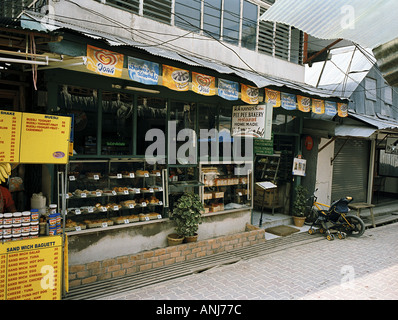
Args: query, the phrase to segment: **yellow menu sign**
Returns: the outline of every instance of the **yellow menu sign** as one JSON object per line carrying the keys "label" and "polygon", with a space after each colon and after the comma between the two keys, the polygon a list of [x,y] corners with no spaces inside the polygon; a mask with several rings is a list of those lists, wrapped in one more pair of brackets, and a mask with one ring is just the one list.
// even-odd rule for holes
{"label": "yellow menu sign", "polygon": [[10,111],[4,111],[0,110],[0,162],[8,162],[10,163],[19,162],[20,138],[20,131],[21,125],[22,113]]}
{"label": "yellow menu sign", "polygon": [[6,242],[0,245],[0,300],[59,300],[61,296],[62,258],[62,236],[52,236],[23,240]]}
{"label": "yellow menu sign", "polygon": [[23,163],[49,163],[64,164],[68,162],[69,150],[69,145],[71,118],[51,115],[27,113],[23,113],[21,131],[21,139],[20,162]]}
{"label": "yellow menu sign", "polygon": [[41,114],[12,112],[0,110],[0,162],[21,163],[41,163],[64,164],[68,163],[69,151],[69,145],[71,122],[71,118],[69,117]]}

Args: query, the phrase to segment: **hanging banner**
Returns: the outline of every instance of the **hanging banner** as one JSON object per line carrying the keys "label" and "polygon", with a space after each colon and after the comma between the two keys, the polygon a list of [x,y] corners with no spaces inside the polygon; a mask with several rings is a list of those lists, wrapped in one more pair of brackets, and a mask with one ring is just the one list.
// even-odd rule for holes
{"label": "hanging banner", "polygon": [[223,98],[230,101],[234,100],[238,100],[239,96],[239,83],[227,80],[222,79],[218,79],[218,95]]}
{"label": "hanging banner", "polygon": [[335,116],[337,113],[337,103],[335,102],[329,101],[325,101],[325,114],[326,114],[330,116]]}
{"label": "hanging banner", "polygon": [[298,95],[297,96],[298,109],[303,112],[310,112],[311,110],[311,98],[306,97]]}
{"label": "hanging banner", "polygon": [[102,49],[87,45],[87,69],[99,74],[114,77],[122,77],[123,61],[123,54],[121,54]]}
{"label": "hanging banner", "polygon": [[296,110],[296,96],[295,94],[281,93],[281,106],[286,110]]}
{"label": "hanging banner", "polygon": [[312,112],[316,114],[323,114],[325,110],[324,101],[319,99],[312,99]]}
{"label": "hanging banner", "polygon": [[344,103],[337,103],[338,115],[341,117],[347,117],[348,115],[348,105]]}
{"label": "hanging banner", "polygon": [[128,57],[128,71],[130,79],[144,84],[151,85],[157,85],[159,77],[159,64],[144,60],[132,57]]}
{"label": "hanging banner", "polygon": [[269,89],[265,89],[265,97],[266,95],[265,102],[268,104],[270,104],[274,107],[280,107],[281,105],[280,92]]}
{"label": "hanging banner", "polygon": [[257,87],[249,86],[250,85],[241,84],[241,100],[249,104],[258,104],[259,102],[259,90]]}
{"label": "hanging banner", "polygon": [[178,91],[188,91],[189,87],[189,71],[165,65],[163,65],[163,85],[169,88],[170,89]]}
{"label": "hanging banner", "polygon": [[200,94],[210,96],[215,95],[216,91],[215,86],[215,77],[209,76],[194,72],[192,72],[192,90],[197,93]]}
{"label": "hanging banner", "polygon": [[234,106],[232,116],[232,136],[239,136],[261,138],[267,139],[271,139],[272,115],[272,106],[263,105],[247,106],[249,105],[239,106]]}

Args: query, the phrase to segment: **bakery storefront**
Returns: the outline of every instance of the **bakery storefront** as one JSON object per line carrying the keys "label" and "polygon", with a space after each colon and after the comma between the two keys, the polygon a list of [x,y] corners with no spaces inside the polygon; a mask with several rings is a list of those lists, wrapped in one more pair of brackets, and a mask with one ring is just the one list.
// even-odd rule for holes
{"label": "bakery storefront", "polygon": [[[199,240],[243,232],[251,221],[253,194],[253,157],[251,152],[246,152],[246,139],[231,138],[232,110],[235,105],[257,105],[259,89],[242,83],[244,79],[228,76],[222,80],[215,71],[201,69],[147,55],[130,53],[125,49],[117,52],[102,48],[98,45],[85,47],[87,63],[79,66],[49,69],[44,72],[48,95],[48,113],[73,117],[72,143],[68,165],[54,165],[52,196],[53,201],[66,211],[65,230],[68,236],[69,266],[80,265],[137,253],[167,246],[167,235],[174,232],[174,225],[168,216],[175,202],[183,192],[192,191],[199,194],[204,204],[203,222],[199,227]],[[234,151],[234,144],[239,143],[238,154]],[[249,93],[242,98],[242,88]],[[105,66],[111,60],[114,67]]]}
{"label": "bakery storefront", "polygon": [[[276,97],[262,88],[266,85],[256,82],[257,76],[247,72],[224,72],[183,58],[171,59],[161,55],[151,55],[141,49],[126,46],[112,47],[103,42],[73,35],[65,34],[62,42],[53,45],[50,51],[70,57],[55,67],[45,68],[42,73],[47,93],[47,114],[72,117],[72,133],[68,165],[53,165],[48,168],[52,173],[51,202],[56,203],[65,213],[65,229],[68,240],[68,261],[71,268],[134,254],[167,246],[167,235],[174,232],[174,223],[168,216],[175,202],[184,192],[191,191],[199,194],[204,205],[203,222],[199,227],[198,241],[244,232],[247,225],[252,223],[252,212],[255,194],[253,140],[271,141],[276,150],[284,147],[289,139],[292,155],[299,149],[302,118],[312,109],[306,104],[307,110],[289,110],[285,106],[296,107],[296,89],[287,98],[278,91]],[[241,138],[233,134],[235,128],[243,129],[249,139]],[[256,118],[264,122],[253,131]],[[290,158],[284,168],[292,167]],[[291,182],[292,176],[285,176]],[[294,138],[289,136],[294,131]]]}

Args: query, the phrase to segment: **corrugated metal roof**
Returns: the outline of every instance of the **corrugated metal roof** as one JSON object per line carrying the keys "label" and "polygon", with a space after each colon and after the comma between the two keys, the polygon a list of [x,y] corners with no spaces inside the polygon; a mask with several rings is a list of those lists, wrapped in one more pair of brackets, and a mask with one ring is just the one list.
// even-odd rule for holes
{"label": "corrugated metal roof", "polygon": [[259,19],[282,23],[293,26],[315,37],[323,39],[347,39],[371,49],[396,38],[398,34],[398,21],[397,17],[398,3],[396,0],[299,0],[279,0],[259,18]]}
{"label": "corrugated metal roof", "polygon": [[364,127],[351,125],[337,125],[335,128],[335,133],[334,135],[338,137],[349,137],[364,138],[368,138],[377,131],[377,129],[368,127]]}
{"label": "corrugated metal roof", "polygon": [[349,116],[356,119],[373,126],[380,130],[398,130],[398,122],[391,120],[386,120],[375,116],[371,116],[359,114],[357,114],[350,112]]}
{"label": "corrugated metal roof", "polygon": [[[341,98],[328,89],[316,88],[305,83],[300,83],[263,74],[226,65],[222,63],[196,57],[190,55],[169,50],[156,46],[151,46],[137,42],[131,39],[123,38],[97,30],[84,28],[57,20],[55,25],[43,25],[41,22],[43,17],[40,13],[32,12],[26,12],[26,18],[20,22],[24,28],[45,30],[47,28],[51,28],[51,30],[60,29],[72,30],[95,39],[102,39],[112,46],[120,46],[125,45],[130,46],[144,50],[153,55],[177,61],[193,66],[198,66],[211,69],[223,74],[235,74],[254,83],[259,88],[271,86],[284,87],[297,90],[305,94],[314,95],[324,98]],[[28,18],[32,19],[30,22]]]}

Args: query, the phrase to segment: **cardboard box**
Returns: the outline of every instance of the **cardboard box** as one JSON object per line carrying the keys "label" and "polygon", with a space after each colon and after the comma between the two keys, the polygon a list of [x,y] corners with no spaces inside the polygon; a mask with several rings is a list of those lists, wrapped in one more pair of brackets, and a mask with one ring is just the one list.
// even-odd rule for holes
{"label": "cardboard box", "polygon": [[214,199],[219,198],[224,198],[224,192],[213,192],[212,195]]}
{"label": "cardboard box", "polygon": [[213,193],[204,193],[203,198],[204,196],[204,200],[208,200],[213,198]]}

